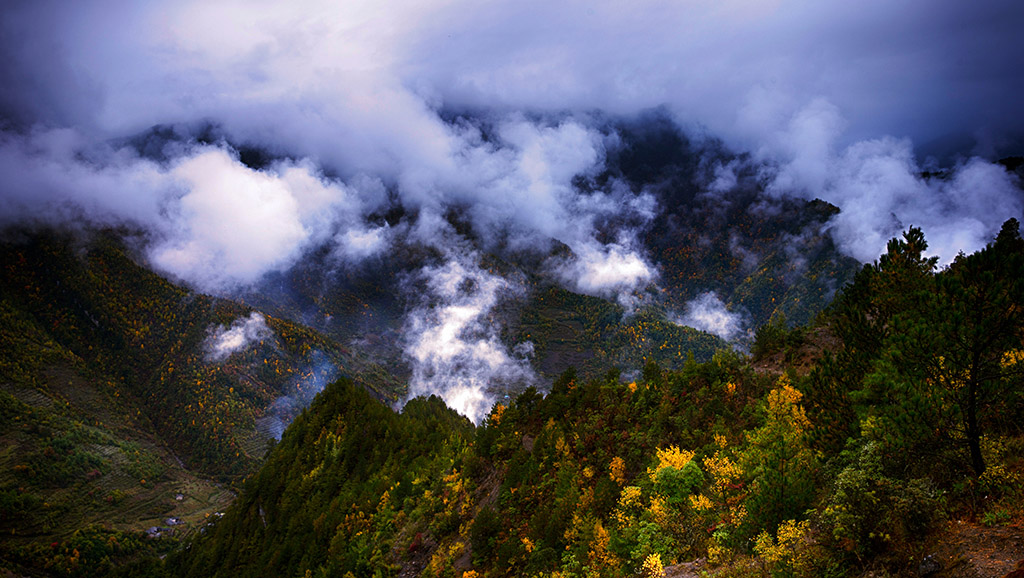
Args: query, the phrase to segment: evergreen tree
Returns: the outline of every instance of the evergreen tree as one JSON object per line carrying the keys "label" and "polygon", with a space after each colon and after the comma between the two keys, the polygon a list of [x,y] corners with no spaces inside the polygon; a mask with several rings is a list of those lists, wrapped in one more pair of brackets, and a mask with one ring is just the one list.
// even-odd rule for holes
{"label": "evergreen tree", "polygon": [[1016,219],[1007,222],[995,242],[971,256],[960,255],[948,269],[911,288],[903,289],[897,285],[877,285],[876,303],[912,301],[889,315],[878,357],[871,361],[871,369],[856,397],[877,420],[877,430],[888,445],[918,459],[934,455],[952,445],[964,447],[975,475],[981,475],[986,469],[980,445],[987,409],[1009,396],[1008,380],[1022,372],[1020,365],[1006,363],[1007,355],[1020,349],[1024,325],[1024,278],[1024,246]]}
{"label": "evergreen tree", "polygon": [[960,409],[964,437],[975,474],[980,476],[986,468],[980,446],[985,413],[993,402],[1008,395],[1009,379],[1020,375],[1024,367],[1018,363],[1007,363],[1007,356],[1020,349],[1024,332],[1024,241],[1020,236],[1017,219],[1009,219],[1003,226],[996,240],[984,249],[970,256],[960,255],[947,271],[939,276],[938,306],[934,310],[934,330],[940,334],[941,362],[935,365],[936,380]]}
{"label": "evergreen tree", "polygon": [[748,511],[754,524],[764,527],[774,527],[786,519],[799,517],[812,498],[814,491],[813,481],[817,464],[817,455],[809,446],[810,423],[800,402],[802,394],[791,385],[787,376],[783,375],[776,386],[766,397],[764,408],[764,421],[761,427],[747,433],[748,446],[743,454],[742,463],[746,472],[753,477],[753,487],[748,502]]}

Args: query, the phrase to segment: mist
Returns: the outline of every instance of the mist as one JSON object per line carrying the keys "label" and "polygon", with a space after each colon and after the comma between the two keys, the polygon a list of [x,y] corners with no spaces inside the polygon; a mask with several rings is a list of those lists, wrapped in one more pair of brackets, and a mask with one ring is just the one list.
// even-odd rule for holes
{"label": "mist", "polygon": [[705,331],[715,335],[727,341],[732,341],[741,336],[746,328],[746,321],[742,313],[729,311],[723,301],[713,292],[706,292],[686,304],[684,314],[672,316],[673,322]]}
{"label": "mist", "polygon": [[[154,269],[197,290],[227,296],[259,286],[268,274],[287,271],[312,251],[327,248],[336,267],[357,267],[411,248],[440,256],[408,272],[405,356],[413,371],[412,393],[437,393],[475,420],[493,400],[492,384],[532,380],[526,359],[502,343],[491,310],[523,287],[509,272],[521,267],[570,290],[615,301],[628,310],[659,281],[659,267],[640,239],[663,207],[656,187],[615,176],[609,160],[629,146],[616,127],[658,109],[689,139],[720,152],[701,160],[711,176],[697,183],[701,196],[725,202],[753,176],[766,211],[779,199],[824,199],[841,210],[825,227],[841,251],[865,263],[879,257],[887,240],[911,225],[921,227],[942,264],[985,245],[1007,217],[1021,218],[1024,204],[1019,177],[993,161],[1022,151],[1024,124],[1017,101],[1024,85],[1017,55],[1024,52],[1024,4],[1005,0],[959,3],[869,1],[826,5],[808,0],[614,3],[466,2],[299,3],[244,2],[130,2],[92,0],[67,4],[54,1],[6,3],[0,14],[0,226],[124,226],[144,232],[143,255]],[[709,294],[692,301],[685,322],[724,337],[737,335],[743,326]],[[504,274],[486,270],[479,250],[510,262]],[[751,269],[759,258],[737,242],[733,249]],[[249,149],[260,152],[261,163],[246,159]]]}
{"label": "mist", "polygon": [[252,344],[261,342],[274,336],[273,331],[268,327],[264,315],[254,311],[249,317],[237,319],[229,327],[221,326],[210,329],[209,334],[203,345],[206,350],[207,361],[222,362],[234,353],[245,349]]}
{"label": "mist", "polygon": [[338,370],[321,351],[313,351],[309,356],[309,364],[283,388],[287,393],[275,399],[266,409],[264,415],[256,420],[256,428],[262,435],[279,441],[285,429],[313,400],[326,386],[338,377]]}
{"label": "mist", "polygon": [[511,350],[502,342],[499,334],[500,326],[492,320],[501,301],[520,298],[525,290],[514,276],[502,277],[483,269],[476,253],[451,252],[442,265],[423,267],[409,283],[419,286],[407,292],[419,296],[419,303],[407,314],[405,327],[406,355],[413,369],[407,400],[418,396],[436,394],[449,406],[478,424],[488,415],[499,394],[519,390],[538,381],[528,361],[533,345],[524,341]]}

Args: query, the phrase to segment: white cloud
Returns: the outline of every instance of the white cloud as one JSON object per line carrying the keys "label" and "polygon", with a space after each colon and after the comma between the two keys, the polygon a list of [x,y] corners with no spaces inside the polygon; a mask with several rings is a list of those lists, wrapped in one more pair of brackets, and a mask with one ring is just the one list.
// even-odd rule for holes
{"label": "white cloud", "polygon": [[257,312],[253,312],[248,317],[235,320],[229,327],[221,326],[210,329],[208,338],[204,341],[208,361],[219,362],[224,361],[234,353],[243,350],[253,343],[262,341],[273,337],[273,332],[267,325],[264,316]]}
{"label": "white cloud", "polygon": [[372,256],[380,255],[388,247],[388,235],[389,227],[385,226],[373,228],[352,228],[341,234],[336,238],[338,250],[347,261],[360,261]]}
{"label": "white cloud", "polygon": [[513,384],[531,384],[536,378],[525,358],[532,352],[532,347],[520,344],[512,355],[499,338],[500,328],[491,318],[500,301],[523,290],[513,282],[482,269],[475,254],[451,254],[444,265],[423,268],[417,276],[423,285],[422,302],[408,314],[405,329],[405,353],[412,366],[413,374],[409,384],[409,398],[432,394],[439,395],[449,406],[479,424],[494,404],[496,391]]}
{"label": "white cloud", "polygon": [[672,319],[676,324],[689,326],[718,336],[727,341],[733,340],[741,335],[745,324],[743,316],[738,313],[730,312],[715,292],[705,292],[685,305],[685,315]]}
{"label": "white cloud", "polygon": [[[130,151],[116,150],[89,141],[76,131],[69,129],[46,129],[38,128],[24,135],[0,132],[0,225],[26,221],[61,223],[74,222],[82,216],[101,215],[107,223],[136,222],[150,222],[160,209],[160,195],[149,194],[153,190],[166,186],[166,172],[155,163],[140,159]],[[102,162],[94,161],[95,156],[105,157]]]}
{"label": "white cloud", "polygon": [[612,244],[603,246],[592,243],[578,247],[577,252],[566,260],[556,261],[555,270],[564,282],[579,292],[590,295],[616,298],[619,303],[628,309],[632,308],[634,292],[644,288],[656,279],[657,271],[650,265],[634,250],[618,244]]}
{"label": "white cloud", "polygon": [[888,137],[858,141],[844,148],[838,146],[843,124],[837,110],[826,102],[814,101],[797,113],[761,150],[761,158],[778,164],[768,166],[770,179],[768,189],[773,195],[793,195],[809,198],[819,197],[841,208],[841,212],[832,221],[832,233],[842,251],[864,262],[872,261],[885,251],[886,242],[912,225],[922,228],[930,245],[929,253],[940,257],[941,263],[949,263],[960,250],[968,253],[978,250],[994,237],[1005,218],[1022,215],[1024,196],[1015,178],[1000,166],[976,157],[960,162],[945,178],[926,178],[913,150],[911,140]]}
{"label": "white cloud", "polygon": [[309,235],[300,218],[298,201],[284,179],[245,168],[222,149],[210,149],[183,161],[171,170],[170,177],[182,181],[187,192],[172,205],[177,235],[153,249],[151,258],[156,266],[187,280],[201,280],[202,285],[209,288],[222,288],[233,283],[254,281],[267,271],[281,268],[290,263]]}
{"label": "white cloud", "polygon": [[387,238],[383,230],[365,227],[364,214],[380,205],[380,193],[372,180],[355,179],[361,190],[325,178],[308,159],[277,162],[263,172],[244,166],[229,150],[215,146],[176,147],[177,156],[165,165],[140,157],[130,147],[114,148],[90,141],[80,133],[69,129],[37,130],[23,136],[0,132],[0,169],[6,177],[0,185],[1,224],[29,221],[56,223],[126,224],[147,229],[153,239],[148,256],[155,267],[207,292],[222,292],[258,281],[263,274],[288,267],[308,248],[336,237],[340,256],[356,261],[386,249]]}

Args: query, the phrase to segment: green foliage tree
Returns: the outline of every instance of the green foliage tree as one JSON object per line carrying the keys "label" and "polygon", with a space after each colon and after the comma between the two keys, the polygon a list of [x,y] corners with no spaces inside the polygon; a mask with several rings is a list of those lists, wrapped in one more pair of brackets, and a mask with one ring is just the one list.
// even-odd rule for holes
{"label": "green foliage tree", "polygon": [[848,390],[843,387],[842,368],[831,352],[825,352],[818,364],[800,384],[800,388],[804,393],[803,404],[809,418],[814,425],[810,433],[810,442],[813,448],[821,452],[826,459],[840,452],[846,445],[848,441],[857,435],[858,425],[857,416]]}
{"label": "green foliage tree", "polygon": [[984,249],[970,256],[961,255],[939,279],[939,294],[942,299],[936,312],[937,329],[941,335],[945,360],[938,368],[946,371],[937,375],[937,381],[943,385],[961,410],[962,424],[973,469],[979,477],[986,469],[980,446],[984,414],[996,400],[1007,398],[1007,386],[1024,372],[1024,364],[1017,363],[1012,356],[1024,341],[1024,242],[1021,238],[1017,219],[1009,219],[1003,226],[996,240]]}
{"label": "green foliage tree", "polygon": [[981,439],[990,408],[1010,395],[1009,386],[1024,368],[1011,360],[1013,352],[1020,349],[1024,333],[1024,250],[1017,221],[1013,218],[1005,223],[997,239],[982,250],[970,256],[960,255],[948,269],[936,275],[924,309],[907,311],[894,316],[891,325],[896,329],[885,342],[885,348],[874,370],[866,381],[869,389],[887,392],[887,403],[881,405],[879,413],[889,433],[888,439],[910,448],[931,444],[954,444],[963,447],[975,474],[980,476],[986,468],[981,450]]}
{"label": "green foliage tree", "polygon": [[860,401],[869,404],[875,401],[872,397],[877,391],[862,389],[863,378],[871,371],[871,364],[882,352],[893,329],[893,319],[898,316],[919,316],[933,289],[933,274],[938,258],[923,256],[928,246],[921,228],[910,227],[901,239],[893,238],[887,243],[887,251],[877,262],[865,266],[837,299],[832,308],[833,327],[844,345],[836,357],[842,371],[834,372],[834,377],[842,381],[844,389],[851,391],[861,391]]}
{"label": "green foliage tree", "polygon": [[747,444],[741,460],[744,470],[753,480],[751,492],[747,499],[748,521],[756,526],[773,528],[784,520],[800,517],[814,496],[814,482],[818,458],[817,453],[808,445],[811,425],[800,402],[803,394],[791,386],[788,376],[782,375],[775,388],[765,397],[763,425],[747,434]]}

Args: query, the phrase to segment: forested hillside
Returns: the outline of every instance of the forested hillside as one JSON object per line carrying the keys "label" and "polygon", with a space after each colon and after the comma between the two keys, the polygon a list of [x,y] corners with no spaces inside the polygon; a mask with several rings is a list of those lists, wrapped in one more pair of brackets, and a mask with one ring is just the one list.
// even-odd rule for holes
{"label": "forested hillside", "polygon": [[[0,249],[3,326],[0,330],[0,386],[5,418],[0,430],[6,449],[0,456],[4,538],[0,549],[18,572],[39,571],[54,575],[97,575],[174,547],[175,538],[194,531],[230,503],[243,480],[262,465],[267,446],[327,382],[345,374],[379,401],[390,404],[406,395],[408,371],[400,320],[409,306],[395,291],[417,266],[443,261],[434,249],[412,248],[376,269],[335,270],[328,255],[314,254],[286,274],[274,276],[235,301],[204,295],[166,280],[145,266],[145,236],[131,229],[6,229]],[[491,254],[485,266],[522,279],[526,292],[491,311],[505,343],[529,343],[538,386],[544,389],[568,366],[585,379],[602,375],[615,366],[637,376],[646,362],[679,369],[688,359],[706,360],[728,345],[721,338],[679,323],[669,315],[681,293],[671,300],[649,291],[634,312],[604,298],[575,293]],[[789,215],[765,229],[780,232],[795,215]],[[156,528],[160,541],[142,539],[141,530]],[[706,262],[708,274],[736,264]],[[182,520],[185,527],[167,529],[166,519]],[[519,395],[521,388],[510,390],[505,403]]]}
{"label": "forested hillside", "polygon": [[[690,360],[675,372],[647,362],[640,379],[624,381],[614,368],[598,379],[580,379],[572,369],[561,374],[546,396],[530,388],[506,404],[496,404],[485,423],[475,429],[433,399],[413,402],[398,416],[346,380],[334,384],[296,421],[226,515],[187,549],[170,557],[165,569],[170,575],[421,576],[658,576],[691,571],[690,560],[717,575],[840,576],[933,574],[956,561],[927,558],[930,536],[951,520],[988,526],[1020,524],[1024,515],[1024,340],[1024,243],[1013,218],[986,248],[937,271],[921,230],[911,228],[876,262],[865,267],[813,327],[762,326],[751,359],[723,350],[705,364]],[[785,365],[809,351],[825,350],[799,371]]]}
{"label": "forested hillside", "polygon": [[[79,235],[27,232],[10,235],[0,247],[0,438],[4,445],[0,458],[0,558],[17,561],[17,568],[34,568],[60,575],[74,574],[80,566],[94,575],[115,560],[152,549],[139,532],[172,516],[193,524],[226,507],[234,496],[231,487],[259,467],[273,432],[257,426],[273,415],[273,403],[307,388],[311,397],[324,377],[346,370],[355,355],[311,330],[280,319],[263,316],[237,303],[196,294],[174,285],[135,263],[115,232]],[[365,363],[360,373],[370,378],[379,398],[392,396],[396,381]]]}
{"label": "forested hillside", "polygon": [[[246,303],[262,311],[310,326],[341,343],[359,343],[359,348],[406,378],[410,371],[407,324],[424,290],[415,283],[418,275],[443,265],[468,246],[481,251],[479,266],[516,288],[521,295],[504,295],[488,316],[488,326],[498,327],[506,343],[533,343],[532,365],[548,382],[570,365],[582,376],[598,376],[613,364],[629,374],[639,371],[649,357],[668,368],[679,369],[689,350],[702,362],[729,342],[745,347],[753,330],[771,320],[783,318],[791,325],[809,324],[859,268],[859,262],[838,250],[829,229],[840,208],[819,199],[807,200],[786,196],[769,198],[757,170],[716,142],[694,143],[663,111],[654,111],[635,119],[609,119],[601,128],[617,140],[600,172],[574,175],[568,188],[588,202],[600,203],[612,190],[625,191],[638,203],[648,203],[650,215],[642,217],[622,209],[592,220],[602,243],[609,243],[626,231],[637,238],[638,252],[652,263],[653,283],[622,294],[577,287],[559,276],[557,263],[583,258],[582,249],[545,236],[531,241],[529,251],[507,240],[493,241],[494,232],[474,220],[480,208],[458,203],[445,209],[440,232],[426,240],[411,232],[433,225],[421,209],[393,197],[367,219],[399,240],[389,252],[358,264],[347,264],[328,246],[319,247],[285,270],[272,272],[239,294]],[[733,330],[725,332],[684,314],[704,296],[717,305],[712,314],[732,318]],[[731,186],[709,193],[710,165],[740,166]],[[491,129],[486,120],[467,113],[459,121]],[[270,153],[242,149],[241,159],[269,157]],[[623,264],[610,264],[601,273],[613,279]]]}

